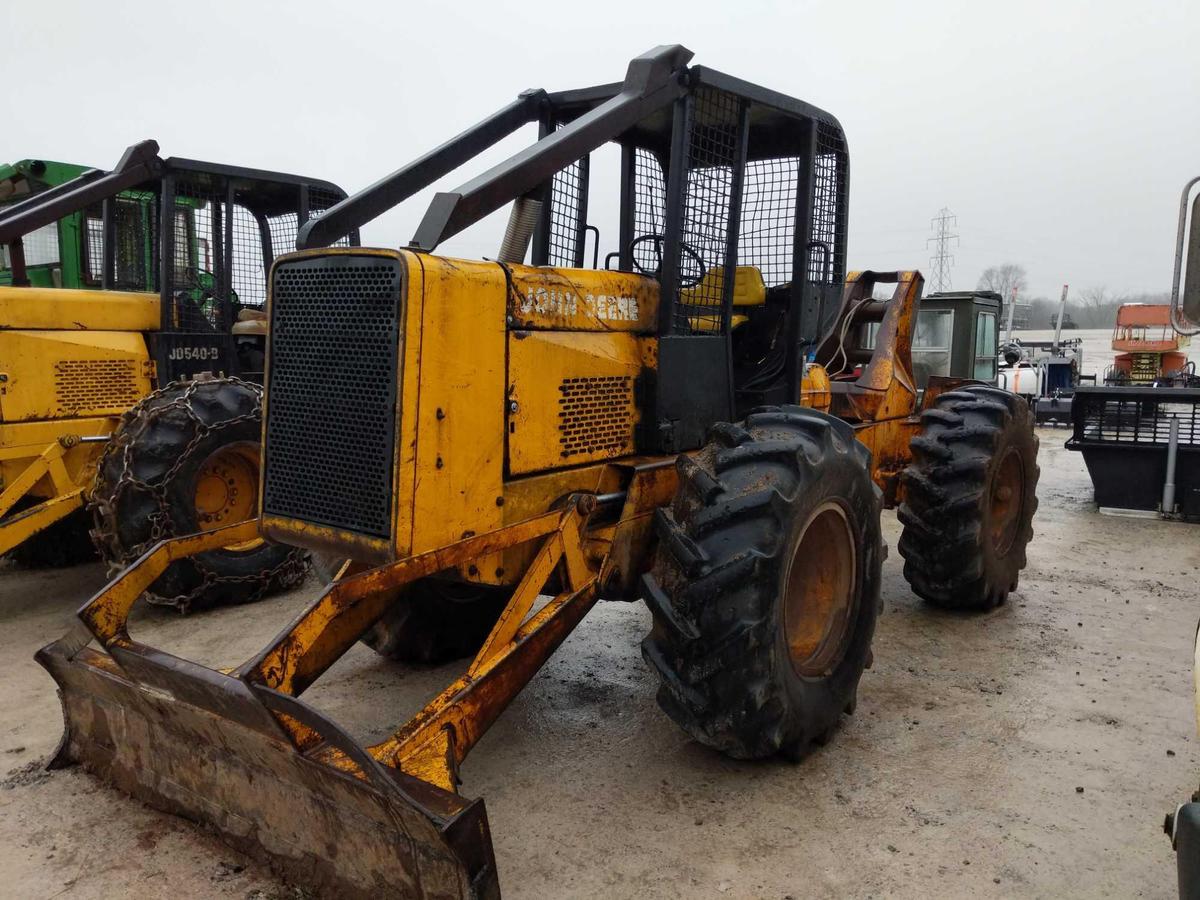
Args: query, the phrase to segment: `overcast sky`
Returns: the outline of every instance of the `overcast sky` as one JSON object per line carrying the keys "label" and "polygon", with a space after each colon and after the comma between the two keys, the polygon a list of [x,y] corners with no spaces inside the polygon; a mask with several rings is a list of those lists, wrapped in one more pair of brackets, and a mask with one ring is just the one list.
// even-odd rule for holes
{"label": "overcast sky", "polygon": [[[527,87],[557,89],[620,80],[628,59],[660,43],[683,43],[704,64],[814,103],[841,119],[851,154],[850,267],[929,269],[930,219],[945,205],[958,216],[953,287],[972,288],[986,265],[1015,261],[1028,269],[1032,292],[1056,297],[1064,281],[1079,289],[1103,284],[1118,292],[1166,291],[1170,284],[1178,191],[1200,168],[1200,2],[821,3],[705,2],[502,3],[292,2],[44,1],[4,4],[0,152],[6,162],[33,156],[110,167],[129,143],[152,136],[167,154],[301,173],[333,180],[352,193],[486,115]],[[425,194],[363,229],[364,243],[394,246],[407,242],[424,209]],[[443,247],[444,253],[494,255],[503,224],[492,217]],[[450,189],[531,136],[525,133],[439,185]],[[615,238],[608,203],[592,194],[607,251]],[[615,167],[615,155],[594,158],[594,190],[617,183],[595,172]]]}

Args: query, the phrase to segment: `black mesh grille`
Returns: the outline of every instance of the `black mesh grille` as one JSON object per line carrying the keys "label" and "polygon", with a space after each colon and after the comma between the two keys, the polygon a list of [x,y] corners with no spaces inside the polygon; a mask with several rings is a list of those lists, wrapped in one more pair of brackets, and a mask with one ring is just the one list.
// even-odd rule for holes
{"label": "black mesh grille", "polygon": [[788,283],[792,280],[793,253],[799,162],[799,157],[779,157],[751,161],[746,165],[742,197],[738,261],[739,265],[755,266],[759,269],[767,286],[772,287]]}
{"label": "black mesh grille", "polygon": [[87,283],[97,285],[101,284],[103,273],[103,232],[102,207],[98,204],[85,210],[84,219],[84,233],[81,237],[84,255],[83,278]]}
{"label": "black mesh grille", "polygon": [[[635,149],[634,166],[634,205],[633,214],[635,239],[647,236],[662,236],[665,232],[666,189],[663,168],[657,157],[649,150],[639,147]],[[633,259],[638,271],[645,273],[656,273],[661,266],[662,242],[634,240]]]}
{"label": "black mesh grille", "polygon": [[585,157],[556,172],[551,181],[551,196],[547,256],[547,264],[551,266],[570,267],[582,267],[584,263],[584,252],[589,158]]}
{"label": "black mesh grille", "polygon": [[[272,258],[270,246],[263,247],[263,233],[258,220],[250,210],[236,202],[232,207],[233,239],[229,268],[233,293],[239,305],[260,308],[265,305],[267,272]],[[282,253],[294,249],[294,238],[292,243],[275,252]]]}
{"label": "black mesh grille", "polygon": [[234,300],[245,306],[260,307],[265,303],[266,260],[258,220],[246,207],[236,203],[229,205],[225,185],[219,181],[211,183],[180,179],[176,185],[175,219],[171,292],[176,306],[174,315],[181,331],[227,330],[232,324],[226,311]]}
{"label": "black mesh grille", "polygon": [[114,259],[114,287],[118,289],[154,291],[159,289],[158,251],[159,247],[158,224],[160,200],[157,190],[127,191],[113,201],[113,216],[115,236]]}
{"label": "black mesh grille", "polygon": [[[299,215],[297,211],[289,211],[279,214],[266,216],[264,220],[270,236],[270,255],[272,259],[295,250],[299,224]],[[321,188],[311,187],[309,191],[309,219],[318,218],[343,198],[339,195]],[[250,286],[238,293],[242,305],[261,306],[265,300],[265,276],[253,280]],[[336,247],[351,246],[349,237],[345,236],[329,245]],[[235,279],[237,279],[241,263],[235,254],[234,265]]]}
{"label": "black mesh grille", "polygon": [[[181,331],[228,330],[242,308],[262,309],[266,300],[268,271],[275,258],[295,249],[302,195],[300,186],[233,182],[223,178],[200,175],[193,177],[177,177],[175,187],[174,263],[170,291],[175,303],[174,317]],[[309,217],[318,217],[342,197],[320,187],[309,188]],[[349,239],[342,238],[334,246],[349,246]]]}
{"label": "black mesh grille", "polygon": [[817,154],[814,160],[814,188],[812,225],[809,247],[809,280],[814,283],[840,285],[845,276],[847,190],[848,186],[847,155],[844,138],[836,125],[823,121],[817,121]]}
{"label": "black mesh grille", "polygon": [[680,289],[673,326],[675,333],[717,332],[721,330],[722,306],[726,287],[725,270],[729,261],[729,242],[735,187],[735,171],[741,160],[741,101],[734,95],[711,89],[697,91],[689,107],[687,181],[683,206],[678,266]]}
{"label": "black mesh grille", "polygon": [[276,267],[273,281],[265,453],[264,512],[386,539],[390,534],[402,279],[399,260],[341,255],[287,262]]}

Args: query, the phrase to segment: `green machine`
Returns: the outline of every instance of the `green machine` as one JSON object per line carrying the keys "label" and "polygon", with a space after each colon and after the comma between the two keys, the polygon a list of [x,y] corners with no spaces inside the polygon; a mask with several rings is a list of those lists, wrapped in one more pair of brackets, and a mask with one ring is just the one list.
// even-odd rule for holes
{"label": "green machine", "polygon": [[[960,292],[936,292],[920,298],[912,345],[913,372],[919,390],[925,390],[932,375],[972,379],[995,384],[997,377],[999,329],[1002,301],[998,293],[990,291],[964,291]],[[863,331],[864,350],[873,350],[878,325]]]}
{"label": "green machine", "polygon": [[[84,211],[76,211],[57,222],[41,227],[24,238],[28,282],[31,286],[77,288],[100,287],[99,260],[95,261],[94,278],[89,271]],[[26,159],[10,165],[0,165],[0,209],[16,204],[44,191],[71,182],[92,168],[81,165],[36,159]],[[13,279],[8,247],[0,245],[0,285],[12,284]]]}
{"label": "green machine", "polygon": [[931,375],[970,378],[994,384],[997,377],[999,329],[1002,301],[998,293],[990,291],[965,291],[961,292],[936,292],[921,298],[913,344],[914,374],[921,389],[925,388]]}
{"label": "green machine", "polygon": [[[0,285],[78,289],[146,290],[151,287],[157,266],[159,195],[142,184],[114,195],[114,211],[119,220],[112,237],[119,244],[111,254],[114,262],[108,286],[104,282],[104,223],[101,203],[69,209],[57,221],[41,226],[22,236],[24,279],[15,276],[10,247],[0,241]],[[57,193],[71,190],[105,173],[101,170],[75,164],[28,158],[10,165],[0,165],[0,217],[35,197],[39,203]],[[199,301],[213,291],[213,248],[197,226],[197,211],[203,217],[207,201],[201,198],[177,194],[174,201],[177,211],[175,251],[179,266],[191,271],[192,292]]]}

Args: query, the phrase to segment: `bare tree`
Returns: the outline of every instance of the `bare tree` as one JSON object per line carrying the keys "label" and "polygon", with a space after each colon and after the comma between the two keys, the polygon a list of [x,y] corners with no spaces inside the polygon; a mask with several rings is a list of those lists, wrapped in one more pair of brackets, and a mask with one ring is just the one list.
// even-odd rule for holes
{"label": "bare tree", "polygon": [[1086,287],[1078,292],[1076,305],[1081,319],[1080,326],[1087,328],[1100,328],[1111,327],[1115,324],[1117,308],[1128,298],[1114,293],[1105,285]]}
{"label": "bare tree", "polygon": [[1018,302],[1028,288],[1027,273],[1023,267],[1014,263],[1005,263],[1000,265],[988,267],[981,275],[977,285],[977,289],[994,291],[1000,295],[1006,305],[1014,299],[1014,291]]}
{"label": "bare tree", "polygon": [[1046,297],[1034,297],[1029,300],[1030,308],[1028,319],[1028,328],[1035,330],[1045,330],[1053,327],[1053,318],[1057,313],[1057,304]]}

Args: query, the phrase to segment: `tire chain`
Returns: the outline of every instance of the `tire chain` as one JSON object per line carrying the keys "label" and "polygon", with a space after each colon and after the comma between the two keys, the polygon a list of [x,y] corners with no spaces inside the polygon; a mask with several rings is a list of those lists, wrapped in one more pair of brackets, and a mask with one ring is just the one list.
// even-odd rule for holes
{"label": "tire chain", "polygon": [[[263,394],[260,386],[228,375],[222,381],[251,389],[256,399],[251,412],[210,425],[195,414],[189,401],[201,385],[214,384],[214,380],[192,380],[188,382],[173,382],[153,392],[122,415],[115,433],[122,433],[140,418],[156,419],[172,410],[180,410],[194,425],[195,433],[156,487],[133,476],[131,462],[131,443],[108,444],[97,466],[97,483],[106,460],[114,450],[121,453],[122,471],[110,495],[117,498],[130,487],[144,491],[155,499],[158,509],[151,517],[151,535],[149,539],[126,550],[121,549],[114,527],[105,533],[98,527],[90,530],[91,537],[107,567],[110,579],[162,540],[177,536],[171,517],[167,490],[197,445],[208,435],[244,422],[261,419]],[[308,554],[296,549],[287,554],[283,562],[268,571],[239,576],[221,575],[204,564],[199,557],[191,557],[192,563],[204,576],[199,585],[186,593],[168,597],[146,594],[153,603],[178,607],[182,612],[214,585],[258,582],[257,588],[244,602],[256,602],[274,582],[285,588],[299,583],[308,570]],[[116,521],[111,503],[97,497],[94,485],[87,495],[88,508],[102,519]],[[177,388],[182,383],[187,385],[176,400],[149,408],[151,404]]]}

